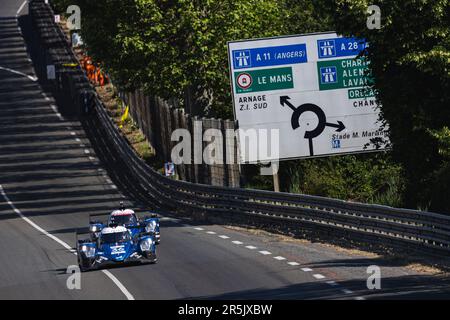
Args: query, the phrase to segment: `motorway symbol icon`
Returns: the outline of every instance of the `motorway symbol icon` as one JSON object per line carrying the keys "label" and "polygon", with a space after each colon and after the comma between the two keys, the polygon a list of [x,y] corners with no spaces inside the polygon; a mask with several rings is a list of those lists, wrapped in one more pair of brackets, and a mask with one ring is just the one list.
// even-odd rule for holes
{"label": "motorway symbol icon", "polygon": [[336,50],[335,41],[333,40],[320,40],[322,41],[318,41],[319,57],[319,58],[334,57],[336,56]]}
{"label": "motorway symbol icon", "polygon": [[335,149],[339,149],[341,147],[340,142],[340,140],[338,139],[332,139],[332,148]]}
{"label": "motorway symbol icon", "polygon": [[235,51],[234,54],[235,64],[236,68],[250,68],[251,66],[251,58],[250,51],[248,50],[244,50],[240,51]]}
{"label": "motorway symbol icon", "polygon": [[340,121],[337,122],[337,124],[327,122],[325,113],[320,107],[314,104],[309,103],[303,104],[296,108],[290,101],[290,96],[280,96],[280,102],[282,106],[286,105],[294,111],[291,117],[291,125],[294,130],[300,127],[300,116],[305,112],[309,111],[315,113],[318,118],[318,123],[316,127],[312,130],[305,131],[304,139],[308,139],[309,143],[310,156],[314,156],[313,144],[313,140],[311,139],[318,137],[324,131],[326,126],[337,128],[336,132],[340,132],[345,129],[345,125]]}
{"label": "motorway symbol icon", "polygon": [[336,83],[338,82],[337,75],[337,70],[335,66],[330,66],[328,67],[324,67],[320,68],[321,79],[321,83],[323,84]]}

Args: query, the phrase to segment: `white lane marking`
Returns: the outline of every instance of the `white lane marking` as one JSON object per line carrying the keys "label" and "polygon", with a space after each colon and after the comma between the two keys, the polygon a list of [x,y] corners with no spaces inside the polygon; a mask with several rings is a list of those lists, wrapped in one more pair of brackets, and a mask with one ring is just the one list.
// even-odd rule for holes
{"label": "white lane marking", "polygon": [[23,9],[27,3],[27,0],[25,0],[19,8],[16,14],[16,18],[17,17],[21,14],[20,13]]}
{"label": "white lane marking", "polygon": [[81,143],[78,145],[83,148],[86,146],[85,144]]}
{"label": "white lane marking", "polygon": [[111,188],[116,189],[117,189],[119,188],[115,185],[111,185]]}
{"label": "white lane marking", "polygon": [[237,245],[241,245],[244,243],[240,241],[232,241],[232,243]]}
{"label": "white lane marking", "polygon": [[297,266],[300,264],[296,262],[288,262],[289,265],[293,266]]}
{"label": "white lane marking", "polygon": [[50,105],[55,114],[57,115],[60,120],[64,120],[62,116],[58,111],[56,106],[53,104]]}
{"label": "white lane marking", "polygon": [[367,300],[363,297],[356,297],[355,300]]}
{"label": "white lane marking", "polygon": [[77,142],[81,142],[81,139],[77,138],[74,140]]}
{"label": "white lane marking", "polygon": [[206,233],[209,234],[214,235],[217,233],[212,231],[207,231]]}
{"label": "white lane marking", "polygon": [[286,260],[286,258],[281,256],[277,256],[273,258],[277,260],[279,261]]}
{"label": "white lane marking", "polygon": [[327,281],[326,283],[332,286],[338,286],[338,284],[334,281]]}
{"label": "white lane marking", "polygon": [[87,149],[85,149],[84,152],[85,154],[89,154],[91,152]]}
{"label": "white lane marking", "polygon": [[258,252],[264,255],[269,255],[272,253],[268,251],[260,251]]}
{"label": "white lane marking", "polygon": [[70,133],[72,136],[76,136],[76,133],[74,132],[70,132]]}
{"label": "white lane marking", "polygon": [[305,272],[310,272],[313,270],[309,268],[302,268],[301,270]]}
{"label": "white lane marking", "polygon": [[225,235],[220,235],[219,237],[223,239],[229,239],[229,237]]}
{"label": "white lane marking", "polygon": [[313,274],[313,277],[317,279],[323,279],[326,277],[320,274]]}
{"label": "white lane marking", "polygon": [[[6,194],[1,184],[0,186],[0,192],[8,204],[18,216],[38,231],[58,243],[66,249],[72,253],[76,255],[78,253],[74,249],[65,242],[61,240],[55,236],[49,233],[31,220],[23,215],[21,211],[11,202],[9,198]],[[108,276],[121,291],[125,295],[128,300],[134,300],[133,296],[117,278],[107,270],[101,270],[104,274]]]}
{"label": "white lane marking", "polygon": [[200,227],[195,227],[194,229],[199,231],[203,231],[204,229]]}
{"label": "white lane marking", "polygon": [[134,297],[125,287],[112,273],[107,270],[101,270],[104,274],[110,278],[122,292],[127,298],[129,300],[135,300]]}
{"label": "white lane marking", "polygon": [[108,179],[106,180],[108,184],[112,184],[113,183],[111,179]]}
{"label": "white lane marking", "polygon": [[253,250],[257,249],[257,247],[249,245],[244,248],[246,248],[252,250]]}
{"label": "white lane marking", "polygon": [[346,289],[342,289],[341,291],[346,294],[351,294],[354,292],[352,290]]}
{"label": "white lane marking", "polygon": [[19,75],[26,77],[32,81],[35,82],[39,79],[36,77],[31,76],[26,74],[19,71],[18,71],[8,68],[0,66],[0,69],[3,70]]}

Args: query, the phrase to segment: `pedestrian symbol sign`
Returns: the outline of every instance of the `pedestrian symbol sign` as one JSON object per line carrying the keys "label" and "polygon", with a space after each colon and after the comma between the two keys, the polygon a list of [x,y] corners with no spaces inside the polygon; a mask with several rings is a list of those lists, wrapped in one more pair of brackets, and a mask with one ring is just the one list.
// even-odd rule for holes
{"label": "pedestrian symbol sign", "polygon": [[336,56],[336,50],[335,41],[333,40],[321,40],[323,41],[318,41],[319,53],[319,58],[334,57]]}
{"label": "pedestrian symbol sign", "polygon": [[337,77],[337,71],[335,66],[332,66],[328,67],[324,67],[320,68],[321,78],[321,83],[324,84],[332,83],[336,83],[338,82]]}

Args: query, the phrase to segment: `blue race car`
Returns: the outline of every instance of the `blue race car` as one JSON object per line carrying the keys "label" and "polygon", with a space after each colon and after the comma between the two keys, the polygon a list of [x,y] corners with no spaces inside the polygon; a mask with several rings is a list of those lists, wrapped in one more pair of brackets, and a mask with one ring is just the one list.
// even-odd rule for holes
{"label": "blue race car", "polygon": [[144,263],[154,263],[157,261],[156,254],[156,240],[153,234],[145,232],[133,235],[130,230],[122,226],[113,225],[103,228],[100,232],[98,237],[94,242],[92,239],[78,240],[77,234],[77,252],[79,268],[82,272],[112,265],[118,265],[135,262]]}
{"label": "blue race car", "polygon": [[[149,216],[141,220],[137,216],[134,211],[130,209],[125,209],[123,208],[119,210],[114,210],[109,216],[107,225],[114,224],[122,226],[130,230],[133,236],[142,232],[153,233],[156,240],[156,244],[159,244],[161,239],[160,232],[160,221],[157,215],[153,213]],[[92,240],[95,240],[98,236],[100,232],[105,226],[102,222],[98,221],[90,221],[89,229],[91,233]]]}

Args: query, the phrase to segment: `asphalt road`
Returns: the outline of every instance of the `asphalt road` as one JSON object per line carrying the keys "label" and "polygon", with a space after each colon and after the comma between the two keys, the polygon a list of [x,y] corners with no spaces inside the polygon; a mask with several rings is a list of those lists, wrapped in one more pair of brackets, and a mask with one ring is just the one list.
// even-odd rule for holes
{"label": "asphalt road", "polygon": [[[126,170],[102,139],[94,120],[80,122],[76,119],[64,117],[64,106],[57,106],[53,98],[45,92],[36,79],[22,32],[30,32],[27,20],[27,5],[19,12],[20,20],[15,17],[24,0],[2,0],[0,11],[0,261],[0,299],[229,299],[348,299],[393,298],[449,298],[450,282],[447,278],[417,273],[403,266],[402,262],[347,253],[319,244],[281,240],[272,236],[239,231],[216,225],[199,225],[186,219],[165,218],[162,222],[162,243],[157,247],[158,263],[154,265],[130,266],[83,273],[81,279],[81,289],[69,290],[66,284],[69,275],[65,272],[70,265],[77,265],[76,256],[68,249],[75,244],[75,230],[87,226],[89,213],[109,213],[122,201],[131,207],[144,211],[149,204]],[[382,274],[382,288],[378,290],[367,290],[367,268],[370,264],[380,266]]]}

